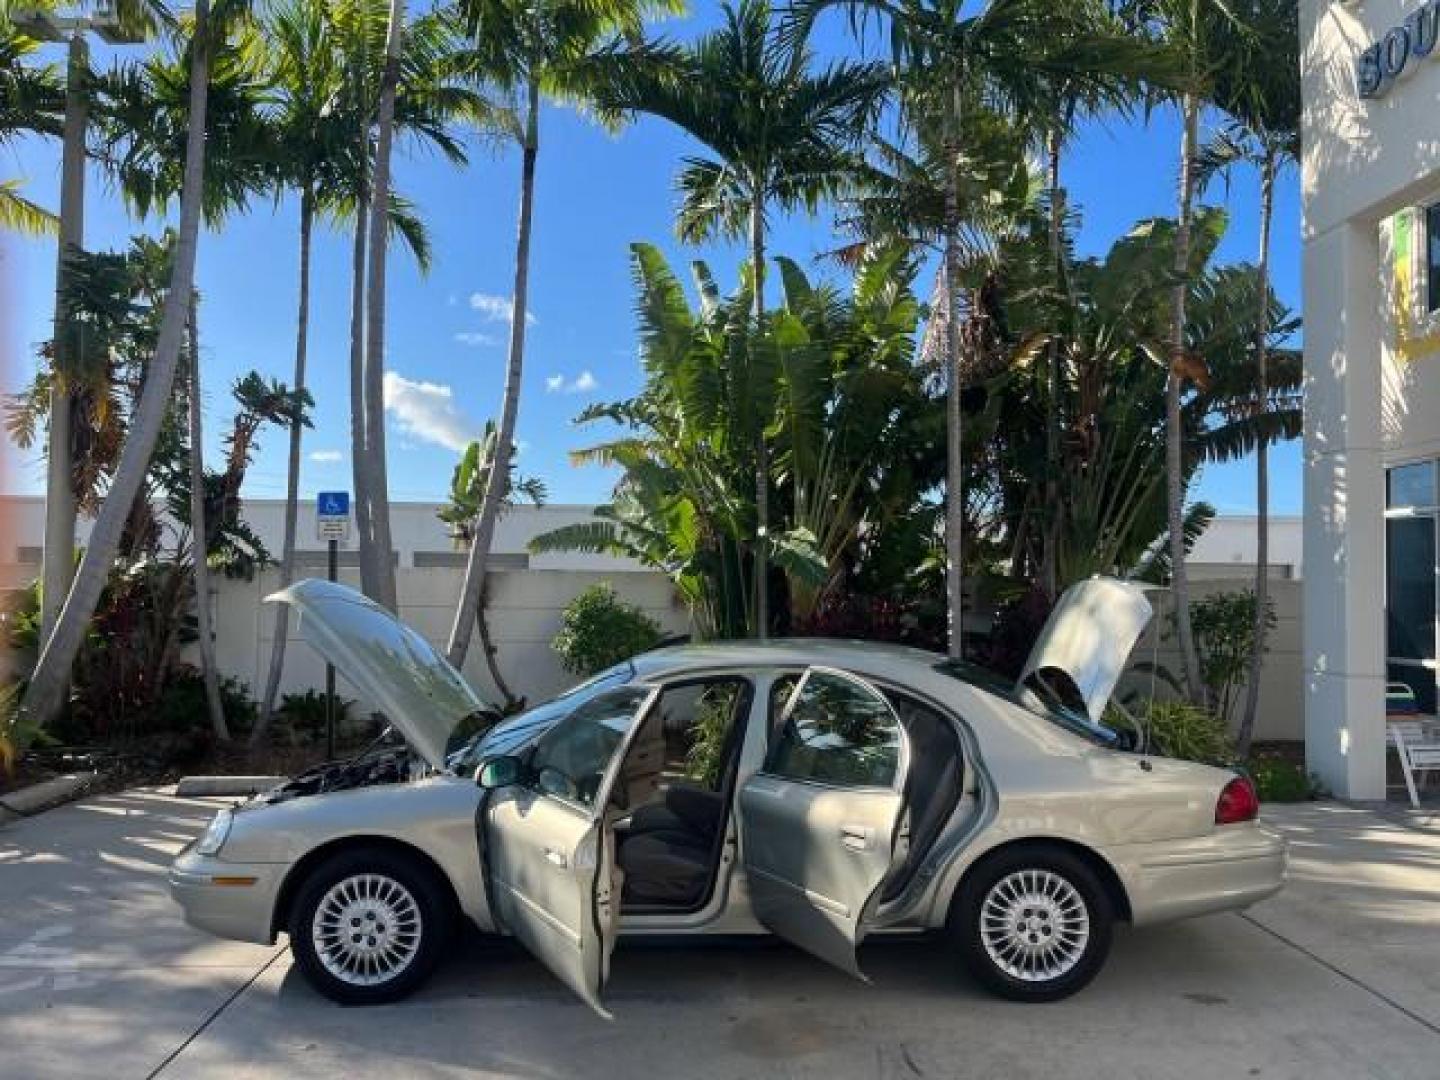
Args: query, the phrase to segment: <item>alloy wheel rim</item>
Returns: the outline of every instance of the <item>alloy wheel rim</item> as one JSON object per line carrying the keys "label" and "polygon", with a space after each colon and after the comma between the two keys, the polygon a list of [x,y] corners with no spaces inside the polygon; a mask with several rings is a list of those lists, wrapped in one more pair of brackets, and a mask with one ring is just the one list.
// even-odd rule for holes
{"label": "alloy wheel rim", "polygon": [[420,909],[411,892],[404,885],[387,875],[369,873],[350,876],[331,886],[317,906],[312,922],[312,940],[315,952],[325,969],[336,978],[352,986],[375,986],[395,979],[413,962],[419,950],[422,928]]}
{"label": "alloy wheel rim", "polygon": [[1071,971],[1084,955],[1090,936],[1089,911],[1081,894],[1065,877],[1045,869],[1024,869],[1007,874],[990,888],[981,906],[980,927],[981,940],[991,961],[1008,975],[1025,982],[1035,983],[1056,980]]}

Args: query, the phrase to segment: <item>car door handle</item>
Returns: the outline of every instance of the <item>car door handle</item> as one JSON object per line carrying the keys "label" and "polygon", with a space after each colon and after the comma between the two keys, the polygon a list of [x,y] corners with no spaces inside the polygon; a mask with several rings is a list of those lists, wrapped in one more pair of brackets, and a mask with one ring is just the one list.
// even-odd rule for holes
{"label": "car door handle", "polygon": [[546,860],[557,867],[564,868],[568,865],[568,860],[564,852],[550,847],[546,847],[541,850]]}
{"label": "car door handle", "polygon": [[840,830],[841,842],[847,847],[853,850],[860,851],[866,850],[870,847],[873,831],[870,827],[855,825],[841,825]]}

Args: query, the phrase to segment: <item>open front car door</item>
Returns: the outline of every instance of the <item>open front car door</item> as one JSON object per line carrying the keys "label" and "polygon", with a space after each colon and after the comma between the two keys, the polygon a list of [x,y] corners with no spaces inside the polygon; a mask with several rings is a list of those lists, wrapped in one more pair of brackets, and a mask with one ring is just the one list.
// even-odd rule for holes
{"label": "open front car door", "polygon": [[862,978],[855,954],[894,858],[908,755],[906,738],[897,713],[879,689],[848,673],[814,666],[805,671],[773,725],[764,767],[743,786],[739,799],[743,857],[753,907],[758,920],[776,934],[844,970]]}
{"label": "open front car door", "polygon": [[616,938],[620,893],[615,867],[613,834],[608,819],[619,813],[608,802],[628,748],[659,690],[634,683],[592,697],[543,735],[529,755],[521,782],[492,791],[482,810],[483,848],[497,920],[525,947],[596,1010],[605,1013],[599,1000]]}

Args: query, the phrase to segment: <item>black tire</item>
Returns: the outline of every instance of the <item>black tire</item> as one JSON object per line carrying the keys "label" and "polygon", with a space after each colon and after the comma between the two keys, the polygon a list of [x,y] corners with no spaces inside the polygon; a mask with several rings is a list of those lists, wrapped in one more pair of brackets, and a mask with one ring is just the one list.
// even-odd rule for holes
{"label": "black tire", "polygon": [[[981,984],[998,995],[1025,1003],[1061,1000],[1085,987],[1101,969],[1110,949],[1114,917],[1112,898],[1094,870],[1083,858],[1060,846],[1035,844],[1003,851],[982,860],[964,879],[952,904],[949,931],[963,965]],[[982,934],[982,918],[993,889],[996,893],[989,911],[991,935]],[[1047,896],[1042,906],[1024,907],[1027,896]],[[1028,940],[1038,952],[1019,951]],[[1079,931],[1082,908],[1084,932]],[[1028,891],[1015,891],[1022,884]]]}
{"label": "black tire", "polygon": [[[318,865],[300,885],[291,908],[287,927],[293,960],[313,987],[331,1000],[347,1005],[371,1005],[396,1001],[415,991],[433,972],[453,934],[455,921],[451,898],[433,870],[418,858],[377,846],[342,851]],[[405,937],[393,936],[398,952],[409,957],[395,961],[398,970],[386,977],[379,971],[343,978],[331,966],[345,966],[336,958],[329,964],[318,954],[314,931],[317,910],[329,893],[344,881],[357,889],[373,889],[379,901],[390,905]],[[355,903],[363,907],[369,898],[359,895]],[[363,932],[370,925],[362,920],[355,928]],[[379,978],[375,982],[361,983],[363,978]],[[385,882],[393,883],[400,891],[386,887]],[[373,946],[375,937],[365,939]],[[332,958],[345,955],[331,952]],[[380,934],[386,929],[381,921]]]}

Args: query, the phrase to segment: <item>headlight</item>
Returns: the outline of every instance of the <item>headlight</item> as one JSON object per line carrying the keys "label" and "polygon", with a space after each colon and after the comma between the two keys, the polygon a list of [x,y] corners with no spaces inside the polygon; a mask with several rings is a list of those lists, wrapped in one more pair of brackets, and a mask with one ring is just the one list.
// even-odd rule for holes
{"label": "headlight", "polygon": [[195,849],[198,854],[205,856],[213,856],[219,853],[230,831],[234,815],[230,809],[222,809],[216,814],[197,844]]}

